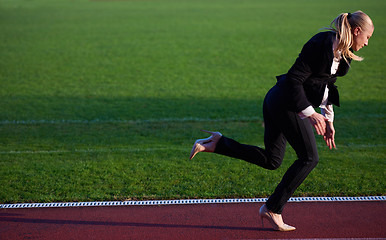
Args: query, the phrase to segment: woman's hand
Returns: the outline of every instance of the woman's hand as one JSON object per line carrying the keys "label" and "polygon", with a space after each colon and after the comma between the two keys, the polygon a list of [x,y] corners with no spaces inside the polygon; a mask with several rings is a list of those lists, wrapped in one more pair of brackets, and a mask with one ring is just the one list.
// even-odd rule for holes
{"label": "woman's hand", "polygon": [[335,148],[336,148],[335,141],[334,136],[335,138],[335,130],[333,124],[333,122],[327,122],[326,129],[326,131],[323,137],[327,145],[330,149]]}
{"label": "woman's hand", "polygon": [[309,116],[309,119],[311,123],[314,127],[318,135],[322,135],[325,136],[326,132],[326,123],[327,119],[322,115],[316,112]]}

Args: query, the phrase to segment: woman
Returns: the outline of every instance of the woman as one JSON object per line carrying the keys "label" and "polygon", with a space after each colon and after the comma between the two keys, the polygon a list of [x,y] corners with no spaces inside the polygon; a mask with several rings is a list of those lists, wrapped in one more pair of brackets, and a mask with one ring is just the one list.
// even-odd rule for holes
{"label": "woman", "polygon": [[[277,77],[277,84],[270,89],[264,100],[263,111],[265,126],[265,133],[264,137],[265,149],[254,146],[242,144],[224,136],[218,132],[207,132],[212,135],[206,139],[200,139],[195,142],[190,155],[190,160],[199,152],[213,152],[227,156],[244,160],[270,170],[277,169],[281,164],[283,159],[287,140],[294,149],[298,158],[287,170],[281,181],[267,201],[260,209],[259,214],[262,221],[264,217],[269,220],[275,230],[286,231],[296,230],[295,228],[284,223],[281,214],[285,204],[311,171],[318,163],[318,156],[315,137],[312,128],[314,127],[318,135],[322,135],[329,149],[335,148],[335,131],[333,125],[334,114],[332,104],[339,106],[339,97],[337,88],[334,84],[337,77],[343,76],[349,71],[351,60],[362,61],[361,57],[355,56],[355,52],[368,45],[368,41],[374,30],[374,26],[370,18],[360,10],[354,13],[343,13],[333,20],[328,31],[318,33],[307,42],[288,73]],[[314,111],[315,107],[320,107],[322,115]]]}

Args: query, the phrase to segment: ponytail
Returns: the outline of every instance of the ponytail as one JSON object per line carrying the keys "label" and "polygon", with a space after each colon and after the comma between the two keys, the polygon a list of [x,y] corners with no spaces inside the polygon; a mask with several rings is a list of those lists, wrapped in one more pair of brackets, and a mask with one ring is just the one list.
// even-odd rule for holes
{"label": "ponytail", "polygon": [[337,33],[338,41],[339,41],[334,53],[337,51],[341,51],[342,56],[347,63],[349,58],[357,61],[361,61],[364,59],[356,55],[350,50],[353,44],[353,36],[352,29],[359,27],[363,30],[369,27],[374,25],[371,20],[366,14],[361,11],[357,11],[353,13],[343,13],[339,15],[331,22],[330,29],[331,30]]}

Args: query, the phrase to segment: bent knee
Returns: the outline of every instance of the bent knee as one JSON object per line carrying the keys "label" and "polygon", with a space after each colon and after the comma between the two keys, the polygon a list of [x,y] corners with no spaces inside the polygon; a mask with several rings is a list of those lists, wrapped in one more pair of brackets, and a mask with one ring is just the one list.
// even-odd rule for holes
{"label": "bent knee", "polygon": [[271,163],[267,164],[266,169],[270,170],[274,170],[278,169],[281,165],[281,162],[269,162]]}
{"label": "bent knee", "polygon": [[306,163],[312,167],[312,168],[316,167],[319,161],[319,157],[317,155],[315,156],[311,156],[307,158]]}

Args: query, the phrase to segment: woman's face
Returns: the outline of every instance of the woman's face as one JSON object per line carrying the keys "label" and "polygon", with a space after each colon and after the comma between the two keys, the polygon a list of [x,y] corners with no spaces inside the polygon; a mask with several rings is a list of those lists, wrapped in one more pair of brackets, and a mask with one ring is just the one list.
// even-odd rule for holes
{"label": "woman's face", "polygon": [[368,29],[364,30],[363,31],[360,27],[356,27],[353,31],[353,43],[352,48],[354,51],[358,51],[359,50],[363,47],[368,45],[368,42],[373,33],[374,29],[374,27],[369,27]]}

